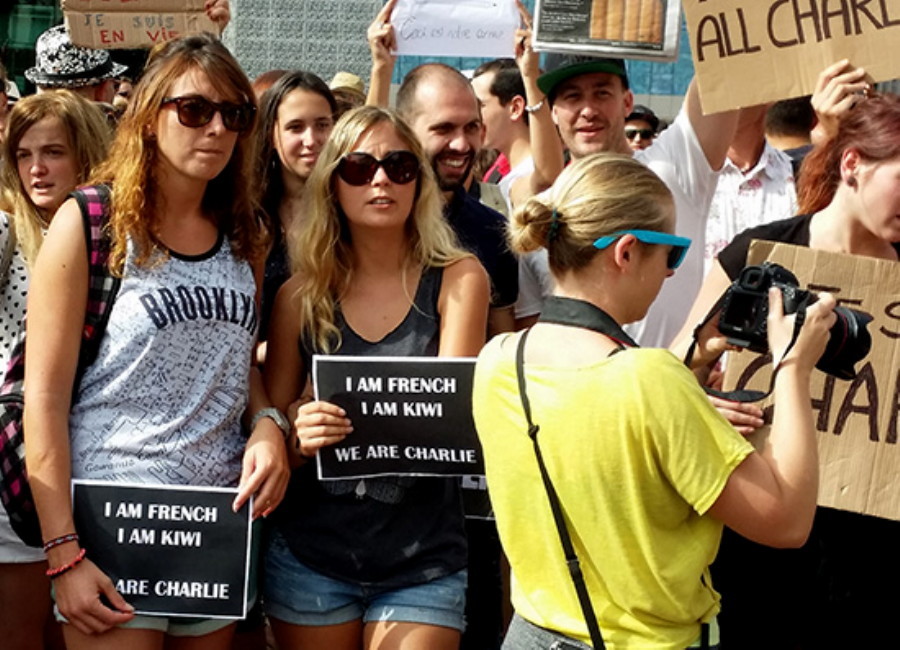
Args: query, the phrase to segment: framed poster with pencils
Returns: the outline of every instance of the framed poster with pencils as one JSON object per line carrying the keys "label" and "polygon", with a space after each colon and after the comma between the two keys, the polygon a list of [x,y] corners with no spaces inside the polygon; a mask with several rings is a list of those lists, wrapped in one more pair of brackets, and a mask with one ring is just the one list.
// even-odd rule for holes
{"label": "framed poster with pencils", "polygon": [[592,55],[667,61],[677,58],[679,32],[680,0],[537,0],[535,9],[534,46],[536,50],[559,51]]}

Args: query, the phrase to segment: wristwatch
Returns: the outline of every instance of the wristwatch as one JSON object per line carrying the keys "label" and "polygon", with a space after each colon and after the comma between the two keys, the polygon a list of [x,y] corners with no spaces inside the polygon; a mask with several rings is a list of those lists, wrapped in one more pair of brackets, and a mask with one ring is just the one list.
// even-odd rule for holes
{"label": "wristwatch", "polygon": [[281,411],[274,407],[267,407],[258,411],[252,418],[250,427],[251,433],[262,418],[270,418],[282,432],[284,438],[287,439],[291,432],[291,425],[288,419]]}

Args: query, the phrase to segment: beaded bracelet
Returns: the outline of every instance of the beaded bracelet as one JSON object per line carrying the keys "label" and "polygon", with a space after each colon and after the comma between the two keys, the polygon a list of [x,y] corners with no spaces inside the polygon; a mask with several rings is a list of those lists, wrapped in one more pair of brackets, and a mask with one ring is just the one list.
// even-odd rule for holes
{"label": "beaded bracelet", "polygon": [[53,539],[44,544],[43,549],[45,553],[55,547],[73,541],[78,541],[79,537],[77,533],[70,533]]}
{"label": "beaded bracelet", "polygon": [[54,568],[48,569],[46,572],[46,576],[52,580],[71,570],[81,562],[84,560],[86,553],[86,549],[82,548],[78,554],[71,561],[64,565]]}

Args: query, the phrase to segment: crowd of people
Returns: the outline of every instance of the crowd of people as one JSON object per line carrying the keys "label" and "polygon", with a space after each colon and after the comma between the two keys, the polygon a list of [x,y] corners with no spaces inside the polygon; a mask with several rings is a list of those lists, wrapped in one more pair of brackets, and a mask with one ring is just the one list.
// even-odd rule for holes
{"label": "crowd of people", "polygon": [[[779,290],[769,292],[768,340],[777,408],[766,440],[754,447],[745,436],[766,423],[759,407],[707,394],[720,386],[724,353],[733,349],[706,315],[745,266],[752,238],[889,260],[900,260],[900,97],[874,92],[863,71],[842,60],[822,71],[813,97],[705,115],[695,81],[670,124],[634,98],[623,60],[533,51],[530,15],[523,9],[513,57],[484,63],[469,77],[444,63],[421,64],[406,75],[392,99],[395,33],[388,0],[367,30],[372,70],[339,73],[329,84],[310,70],[271,70],[251,81],[216,34],[185,36],[118,64],[108,51],[75,47],[61,25],[38,38],[35,65],[24,74],[39,90],[0,107],[0,373],[25,338],[25,459],[45,547],[26,546],[0,507],[0,640],[11,650],[112,648],[210,650],[231,648],[334,649],[773,648],[881,647],[889,636],[892,604],[883,594],[900,575],[874,552],[900,538],[900,523],[816,506],[819,466],[809,384],[834,322],[834,297],[822,292],[801,318],[785,312]],[[237,488],[235,511],[254,503],[249,620],[140,615],[80,544],[69,494],[72,479]],[[313,397],[312,356],[477,357],[472,402],[492,509],[473,517],[459,477],[392,476],[320,481],[315,460],[322,449],[362,434],[339,405]],[[93,361],[82,364],[86,316],[97,299],[112,303]],[[100,239],[114,293],[99,295],[89,268]],[[227,0],[206,0],[208,15],[223,28],[231,16]],[[227,294],[230,308],[213,307],[214,296]],[[93,232],[91,208],[106,220]],[[484,151],[492,162],[476,175]]]}

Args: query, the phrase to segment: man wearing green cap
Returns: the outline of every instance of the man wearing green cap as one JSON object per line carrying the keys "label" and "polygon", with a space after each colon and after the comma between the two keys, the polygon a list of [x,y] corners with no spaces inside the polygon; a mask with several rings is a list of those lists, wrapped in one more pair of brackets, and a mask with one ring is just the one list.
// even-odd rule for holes
{"label": "man wearing green cap", "polygon": [[[737,120],[737,112],[703,115],[695,81],[690,84],[682,109],[673,123],[646,149],[633,152],[625,137],[624,123],[634,108],[634,97],[630,89],[624,62],[620,59],[552,53],[545,60],[545,72],[538,80],[538,87],[546,96],[546,102],[565,146],[574,160],[600,151],[632,156],[643,162],[664,180],[675,197],[677,216],[676,234],[691,238],[693,243],[686,259],[673,278],[668,280],[644,321],[630,325],[628,332],[644,346],[666,347],[679,331],[702,281],[706,216]],[[535,164],[540,166],[539,152],[535,152]]]}

